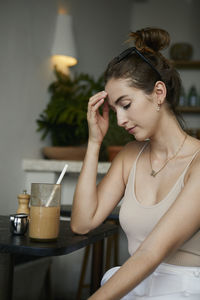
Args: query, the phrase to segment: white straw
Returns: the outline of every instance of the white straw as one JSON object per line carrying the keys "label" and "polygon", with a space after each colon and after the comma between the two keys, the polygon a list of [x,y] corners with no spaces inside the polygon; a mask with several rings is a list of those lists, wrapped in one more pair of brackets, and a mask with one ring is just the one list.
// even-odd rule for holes
{"label": "white straw", "polygon": [[[60,184],[65,174],[68,167],[68,166],[66,163],[56,183],[57,185]],[[51,194],[45,206],[48,207],[52,200],[56,191],[57,187],[58,186],[55,186],[51,193]]]}
{"label": "white straw", "polygon": [[66,163],[65,165],[56,183],[56,184],[60,184],[63,178],[68,167],[68,166]]}

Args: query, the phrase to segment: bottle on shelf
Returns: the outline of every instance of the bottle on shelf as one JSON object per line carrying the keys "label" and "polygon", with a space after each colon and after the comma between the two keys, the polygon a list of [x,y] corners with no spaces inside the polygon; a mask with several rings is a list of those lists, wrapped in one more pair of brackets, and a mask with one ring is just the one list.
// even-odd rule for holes
{"label": "bottle on shelf", "polygon": [[179,106],[183,107],[188,105],[187,100],[186,94],[183,86],[182,85],[181,89],[179,101]]}
{"label": "bottle on shelf", "polygon": [[23,190],[23,193],[18,195],[18,201],[19,205],[17,211],[18,215],[20,213],[28,214],[28,216],[30,212],[29,203],[30,199],[30,195],[29,194],[28,195],[26,190]]}
{"label": "bottle on shelf", "polygon": [[199,102],[197,91],[195,86],[194,85],[192,86],[191,87],[188,94],[188,102],[189,106],[193,107],[197,107],[199,105],[198,101]]}

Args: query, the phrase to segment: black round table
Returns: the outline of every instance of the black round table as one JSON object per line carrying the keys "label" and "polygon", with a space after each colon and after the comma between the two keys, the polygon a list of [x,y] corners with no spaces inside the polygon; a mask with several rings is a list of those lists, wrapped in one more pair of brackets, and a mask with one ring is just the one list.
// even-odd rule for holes
{"label": "black round table", "polygon": [[77,235],[72,232],[70,228],[70,221],[60,221],[60,230],[58,239],[54,242],[43,243],[39,242],[34,242],[29,239],[28,234],[21,236],[11,235],[9,227],[9,216],[0,216],[0,299],[8,300],[12,300],[12,294],[13,272],[15,256],[24,256],[28,255],[36,257],[59,256],[68,254],[93,243],[92,269],[91,276],[91,294],[95,292],[98,288],[102,277],[103,267],[103,248],[104,238],[112,235],[116,233],[118,229],[118,225],[108,224],[106,223],[101,225],[86,235]]}

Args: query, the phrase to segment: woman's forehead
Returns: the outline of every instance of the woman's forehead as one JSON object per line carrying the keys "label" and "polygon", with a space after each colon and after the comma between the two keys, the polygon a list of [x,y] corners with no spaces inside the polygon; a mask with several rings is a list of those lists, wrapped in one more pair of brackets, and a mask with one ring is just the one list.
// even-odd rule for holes
{"label": "woman's forehead", "polygon": [[108,96],[107,95],[108,103],[113,103],[120,100],[117,99],[121,98],[119,99],[121,100],[125,98],[125,96],[128,96],[134,93],[134,88],[129,86],[127,80],[123,79],[112,79],[110,80],[109,80],[105,87],[105,91],[107,92]]}
{"label": "woman's forehead", "polygon": [[110,97],[114,95],[116,95],[117,97],[121,96],[118,94],[124,94],[124,92],[128,89],[126,88],[130,88],[124,80],[116,79],[112,79],[108,81],[105,87],[105,91],[108,93],[108,97]]}

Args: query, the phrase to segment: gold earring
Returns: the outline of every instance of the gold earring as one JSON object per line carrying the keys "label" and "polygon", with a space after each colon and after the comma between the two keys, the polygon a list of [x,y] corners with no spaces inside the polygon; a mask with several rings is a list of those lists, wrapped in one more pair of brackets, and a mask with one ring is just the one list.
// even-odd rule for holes
{"label": "gold earring", "polygon": [[156,111],[159,112],[160,111],[161,105],[159,102],[157,105]]}

